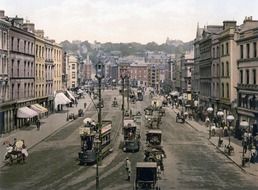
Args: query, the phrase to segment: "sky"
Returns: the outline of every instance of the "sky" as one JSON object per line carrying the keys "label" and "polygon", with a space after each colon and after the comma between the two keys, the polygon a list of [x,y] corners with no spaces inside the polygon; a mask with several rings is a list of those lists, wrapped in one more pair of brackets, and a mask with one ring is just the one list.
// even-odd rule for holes
{"label": "sky", "polygon": [[198,22],[201,28],[205,25],[222,25],[223,20],[235,20],[240,26],[246,16],[253,16],[253,19],[258,20],[258,0],[163,0],[0,0],[0,10],[5,10],[6,15],[12,17],[17,15],[35,24],[36,29],[43,29],[46,36],[59,42],[66,40],[70,41],[75,40],[94,42],[95,40],[101,42],[136,42],[145,43],[153,41],[160,44],[165,42],[167,38],[181,40],[186,42],[194,39]]}

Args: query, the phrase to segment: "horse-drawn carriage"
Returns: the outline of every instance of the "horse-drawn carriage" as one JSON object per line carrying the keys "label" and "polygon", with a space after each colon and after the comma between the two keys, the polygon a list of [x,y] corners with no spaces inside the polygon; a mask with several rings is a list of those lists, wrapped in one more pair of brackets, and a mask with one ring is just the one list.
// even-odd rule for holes
{"label": "horse-drawn carriage", "polygon": [[185,121],[185,116],[182,112],[181,114],[177,113],[176,120],[177,124],[179,122],[184,123]]}
{"label": "horse-drawn carriage", "polygon": [[[159,109],[155,107],[151,106],[149,106],[143,110],[145,111],[146,126],[151,129],[155,128],[155,125],[157,129],[158,127],[159,129],[159,126],[161,122],[161,118],[163,113],[161,113]],[[156,122],[156,125],[155,124]]]}
{"label": "horse-drawn carriage", "polygon": [[145,155],[144,161],[149,162],[156,162],[158,167],[163,171],[164,170],[163,159],[164,158],[166,157],[165,152],[162,147],[161,144],[161,140],[162,134],[161,130],[148,130],[146,134],[146,140],[147,146],[144,153]]}
{"label": "horse-drawn carriage", "polygon": [[118,103],[116,97],[114,97],[114,99],[112,103],[112,107],[117,107],[118,105]]}
{"label": "horse-drawn carriage", "polygon": [[7,152],[5,154],[5,162],[6,160],[9,164],[13,164],[14,161],[17,161],[17,163],[24,163],[27,156],[28,156],[28,152],[27,152],[25,144],[23,140],[17,140],[12,146],[9,142],[5,142],[7,145],[8,143]]}
{"label": "horse-drawn carriage", "polygon": [[158,182],[158,168],[157,163],[153,162],[137,162],[136,165],[136,175],[134,185],[134,190],[160,190],[160,188]]}

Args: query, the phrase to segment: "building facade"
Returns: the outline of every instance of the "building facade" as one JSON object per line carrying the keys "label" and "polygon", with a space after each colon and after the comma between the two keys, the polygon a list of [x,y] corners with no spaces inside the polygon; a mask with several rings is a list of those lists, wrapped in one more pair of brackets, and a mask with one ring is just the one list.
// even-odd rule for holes
{"label": "building facade", "polygon": [[71,54],[69,55],[68,56],[68,79],[67,83],[68,89],[77,87],[78,85],[78,75],[77,77],[78,71],[78,67],[79,63],[77,57]]}
{"label": "building facade", "polygon": [[237,40],[237,51],[239,54],[237,62],[239,79],[238,81],[237,88],[238,95],[237,110],[239,121],[243,121],[244,120],[248,121],[250,125],[258,121],[258,87],[257,83],[258,79],[257,77],[258,67],[258,20],[252,20],[252,17],[247,17],[244,22],[241,26],[241,30],[238,35]]}
{"label": "building facade", "polygon": [[1,134],[8,130],[12,126],[13,122],[13,111],[9,105],[10,97],[10,76],[8,71],[9,53],[9,46],[8,42],[9,36],[9,32],[11,24],[8,22],[2,19],[5,15],[4,16],[4,11],[0,11],[0,106],[0,134]]}

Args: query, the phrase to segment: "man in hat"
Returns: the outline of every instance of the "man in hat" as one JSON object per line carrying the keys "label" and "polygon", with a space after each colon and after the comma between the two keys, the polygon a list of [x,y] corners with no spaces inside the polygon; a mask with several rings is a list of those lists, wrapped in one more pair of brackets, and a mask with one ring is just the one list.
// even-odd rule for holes
{"label": "man in hat", "polygon": [[125,162],[125,166],[127,173],[127,180],[130,181],[131,173],[131,163],[128,157],[127,157]]}

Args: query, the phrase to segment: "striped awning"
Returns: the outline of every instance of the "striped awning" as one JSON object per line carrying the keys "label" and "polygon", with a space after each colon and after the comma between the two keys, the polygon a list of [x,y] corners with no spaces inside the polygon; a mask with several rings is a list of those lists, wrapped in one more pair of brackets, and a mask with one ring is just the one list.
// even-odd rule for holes
{"label": "striped awning", "polygon": [[34,104],[30,106],[31,108],[32,109],[37,112],[40,113],[44,113],[49,112],[47,111],[49,110],[44,107],[38,104]]}
{"label": "striped awning", "polygon": [[31,109],[27,107],[22,107],[18,109],[17,114],[17,118],[32,118],[38,115],[38,113],[32,109]]}

